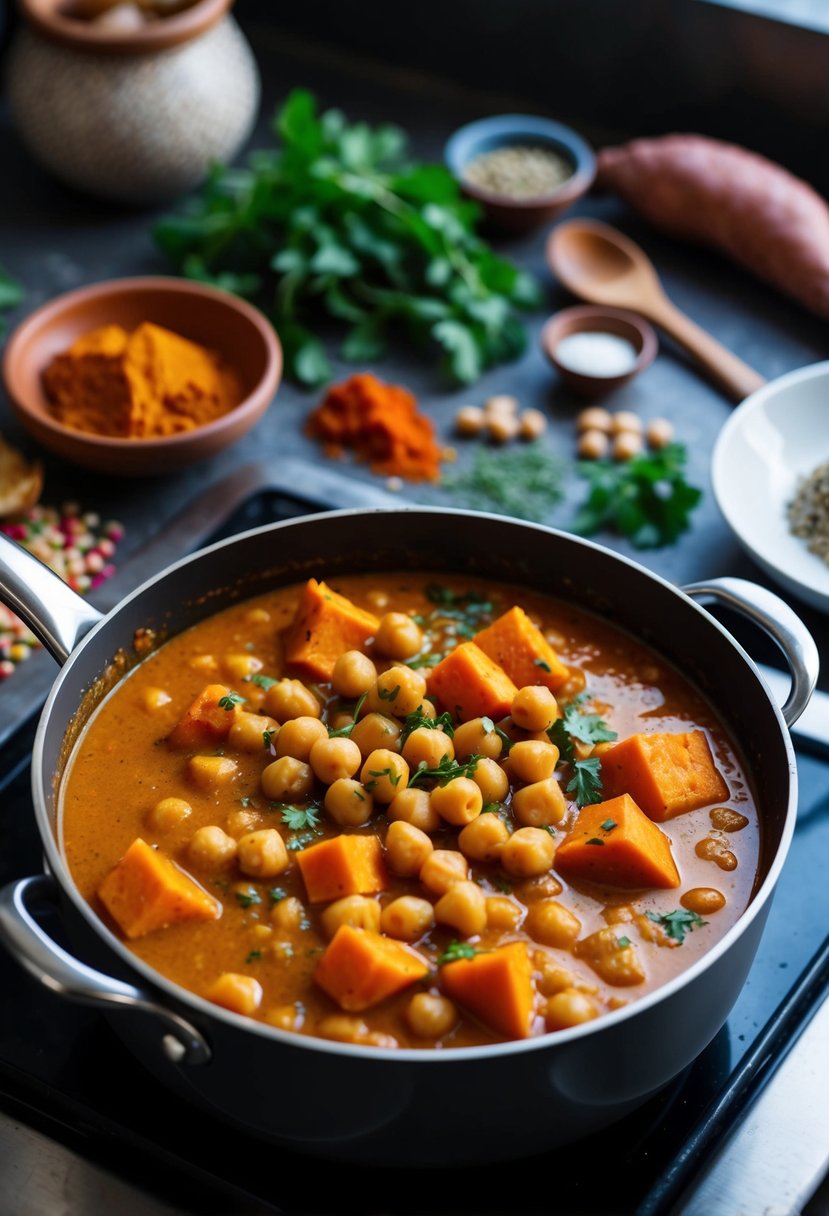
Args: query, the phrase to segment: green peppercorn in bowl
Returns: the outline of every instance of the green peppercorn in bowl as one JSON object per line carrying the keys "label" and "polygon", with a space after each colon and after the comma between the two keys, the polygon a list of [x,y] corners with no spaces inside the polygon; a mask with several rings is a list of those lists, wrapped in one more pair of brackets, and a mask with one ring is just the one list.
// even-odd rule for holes
{"label": "green peppercorn in bowl", "polygon": [[508,114],[488,117],[468,124],[456,131],[447,143],[444,154],[447,165],[469,197],[480,203],[488,220],[502,228],[514,231],[526,231],[551,221],[586,193],[595,177],[595,157],[588,143],[570,127],[540,116]]}

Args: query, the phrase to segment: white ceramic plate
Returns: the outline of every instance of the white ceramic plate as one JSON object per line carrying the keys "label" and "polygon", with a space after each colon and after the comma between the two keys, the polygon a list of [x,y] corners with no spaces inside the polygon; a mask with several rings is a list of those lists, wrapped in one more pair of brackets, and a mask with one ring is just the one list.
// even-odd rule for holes
{"label": "white ceramic plate", "polygon": [[712,485],[721,512],[746,551],[772,577],[788,591],[824,611],[829,612],[829,565],[806,548],[806,541],[789,533],[786,512],[801,479],[809,475],[817,465],[829,462],[829,361],[796,370],[768,383],[739,405],[722,429],[714,449],[712,461]]}

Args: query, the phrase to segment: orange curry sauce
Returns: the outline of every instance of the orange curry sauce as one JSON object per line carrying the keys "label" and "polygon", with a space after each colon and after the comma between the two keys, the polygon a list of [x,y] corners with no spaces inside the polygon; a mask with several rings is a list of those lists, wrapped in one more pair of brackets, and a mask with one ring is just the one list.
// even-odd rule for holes
{"label": "orange curry sauce", "polygon": [[[315,777],[310,796],[285,804],[262,792],[262,773],[277,757],[278,732],[256,749],[235,750],[230,741],[198,747],[172,746],[168,737],[206,685],[222,684],[242,698],[227,713],[268,715],[273,680],[285,676],[284,636],[294,619],[303,588],[288,587],[225,610],[168,642],[139,665],[99,707],[75,747],[61,792],[60,836],[71,873],[84,897],[118,933],[97,892],[137,837],[171,859],[216,901],[216,918],[172,923],[128,940],[129,949],[182,987],[286,1030],[385,1047],[443,1048],[500,1041],[516,1035],[478,999],[467,1003],[447,994],[445,957],[489,956],[506,945],[520,942],[529,962],[532,1012],[519,1033],[544,1034],[598,1016],[645,995],[686,968],[723,936],[746,908],[755,880],[760,840],[755,803],[736,750],[710,708],[689,683],[648,648],[591,615],[522,588],[431,575],[375,574],[337,578],[331,587],[380,619],[389,611],[414,615],[423,637],[413,668],[428,679],[432,663],[513,607],[520,604],[570,670],[556,694],[559,715],[581,693],[574,712],[597,715],[622,741],[635,733],[704,731],[728,796],[657,824],[668,838],[681,883],[670,889],[605,886],[559,873],[555,860],[542,873],[520,874],[498,862],[467,857],[468,877],[485,897],[486,925],[470,936],[448,918],[403,944],[426,964],[399,991],[362,1009],[335,1000],[314,978],[337,922],[356,923],[347,914],[322,924],[331,901],[311,903],[297,859],[299,852],[337,835],[374,836],[385,846],[390,804],[376,800],[368,823],[356,827],[334,822],[322,806],[327,787]],[[238,840],[274,828],[287,846],[288,865],[275,875],[259,877],[240,868]],[[362,897],[379,906],[355,921],[375,928],[384,908],[403,895],[437,906],[442,896],[413,873],[402,876],[387,863],[384,888]],[[329,682],[309,682],[325,724],[334,729],[354,716],[354,698],[336,697]],[[564,814],[548,833],[558,848],[580,813],[568,786],[574,769],[565,765],[552,776],[564,793]],[[424,846],[462,854],[461,826],[441,819]],[[506,764],[510,792],[484,813],[499,815],[507,835],[523,828],[510,809],[513,793],[523,785]],[[193,756],[221,756],[234,762],[222,779],[194,779]],[[617,949],[621,969],[605,965],[584,942],[603,929],[603,948]],[[193,851],[194,835],[208,826],[228,849]],[[368,640],[364,648],[379,672],[400,663]],[[513,740],[529,738],[505,716],[495,725]],[[554,903],[553,931],[536,908]],[[180,800],[182,807],[167,815],[157,809],[166,799]],[[577,744],[576,757],[593,755],[590,742]],[[455,708],[437,703],[435,713]]]}

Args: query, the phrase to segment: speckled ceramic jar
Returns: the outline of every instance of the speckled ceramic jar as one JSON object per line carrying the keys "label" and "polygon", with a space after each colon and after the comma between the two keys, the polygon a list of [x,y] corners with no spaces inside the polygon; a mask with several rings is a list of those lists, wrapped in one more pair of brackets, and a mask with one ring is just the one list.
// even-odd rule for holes
{"label": "speckled ceramic jar", "polygon": [[18,132],[35,158],[67,184],[101,196],[131,204],[148,204],[169,200],[197,186],[213,162],[230,160],[250,134],[259,103],[259,76],[251,50],[229,12],[234,0],[200,0],[184,11],[131,30],[117,30],[60,15],[58,0],[20,0],[25,22],[11,48],[8,70],[8,95]]}

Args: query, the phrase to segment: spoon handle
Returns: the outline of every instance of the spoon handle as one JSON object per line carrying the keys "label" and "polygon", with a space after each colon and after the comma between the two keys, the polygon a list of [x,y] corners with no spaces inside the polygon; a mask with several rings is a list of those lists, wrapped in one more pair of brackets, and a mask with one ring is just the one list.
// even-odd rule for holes
{"label": "spoon handle", "polygon": [[649,309],[647,314],[650,320],[659,326],[706,369],[713,380],[736,402],[741,401],[764,384],[765,380],[752,368],[740,359],[672,304],[667,298],[663,298]]}

